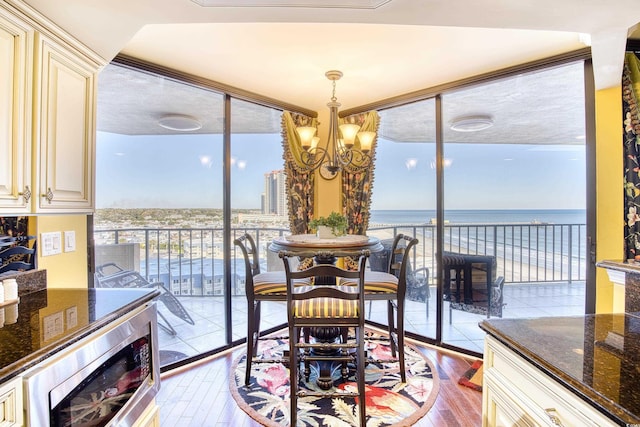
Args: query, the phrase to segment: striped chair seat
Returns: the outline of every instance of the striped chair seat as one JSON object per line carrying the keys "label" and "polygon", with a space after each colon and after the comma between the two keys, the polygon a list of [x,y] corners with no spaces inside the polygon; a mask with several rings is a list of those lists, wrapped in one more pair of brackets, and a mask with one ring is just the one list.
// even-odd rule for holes
{"label": "striped chair seat", "polygon": [[[329,318],[349,318],[353,319],[358,318],[358,301],[327,297],[320,297],[303,300],[294,300],[292,309],[295,317],[309,319],[320,318],[324,319]],[[349,286],[338,286],[340,290],[346,292],[352,292],[355,287]],[[314,288],[311,286],[304,286],[299,289],[304,293]]]}
{"label": "striped chair seat", "polygon": [[[398,288],[398,278],[394,275],[389,273],[377,271],[365,271],[365,294],[397,294]],[[340,284],[344,286],[355,286],[356,282],[349,279],[343,279]]]}
{"label": "striped chair seat", "polygon": [[[254,293],[256,296],[261,295],[279,295],[286,296],[287,289],[285,271],[268,271],[270,272],[259,273],[253,277],[254,285]],[[295,285],[296,286],[310,285],[309,279],[297,279]]]}

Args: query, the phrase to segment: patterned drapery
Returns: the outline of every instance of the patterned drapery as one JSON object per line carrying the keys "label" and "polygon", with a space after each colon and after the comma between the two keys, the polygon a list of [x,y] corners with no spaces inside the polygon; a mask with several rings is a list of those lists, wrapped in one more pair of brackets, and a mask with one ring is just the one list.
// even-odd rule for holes
{"label": "patterned drapery", "polygon": [[640,96],[640,61],[634,52],[626,52],[622,83],[623,107],[624,179],[625,226],[624,230],[625,244],[625,259],[640,259],[640,112],[638,106],[638,100]]}
{"label": "patterned drapery", "polygon": [[314,172],[299,161],[301,148],[296,130],[300,126],[312,126],[317,127],[317,119],[300,114],[284,111],[282,117],[282,138],[285,175],[290,230],[292,234],[308,234],[308,223],[313,218],[314,184]]}
{"label": "patterned drapery", "polygon": [[379,120],[378,112],[373,111],[351,116],[340,121],[343,123],[354,123],[361,126],[361,131],[372,131],[376,132],[376,136],[374,140],[369,154],[372,158],[372,162],[370,167],[362,171],[353,170],[347,166],[342,171],[342,200],[343,214],[348,218],[348,233],[353,234],[365,235],[368,228],[370,212],[371,192],[374,177],[375,159],[375,155],[377,143]]}
{"label": "patterned drapery", "polygon": [[[350,116],[342,120],[341,123],[354,123],[361,126],[361,131],[372,131],[376,132],[376,136],[372,144],[371,150],[369,154],[372,160],[370,167],[364,170],[360,171],[347,167],[342,170],[342,204],[343,214],[347,217],[348,223],[348,233],[352,234],[365,235],[369,225],[371,193],[374,176],[375,162],[375,155],[377,144],[379,121],[379,117],[376,111],[369,112]],[[350,269],[355,269],[358,267],[356,258],[346,258],[345,263],[346,267]]]}

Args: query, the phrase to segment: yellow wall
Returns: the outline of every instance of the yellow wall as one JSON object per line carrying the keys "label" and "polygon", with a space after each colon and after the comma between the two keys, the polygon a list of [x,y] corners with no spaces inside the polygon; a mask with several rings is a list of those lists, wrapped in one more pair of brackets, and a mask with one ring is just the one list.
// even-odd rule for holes
{"label": "yellow wall", "polygon": [[[332,180],[325,180],[320,176],[318,171],[315,172],[315,186],[314,205],[315,209],[314,214],[316,218],[322,216],[327,217],[332,211],[341,212],[342,207],[341,202],[341,178],[340,174]],[[321,144],[326,146],[328,134],[328,125],[330,121],[329,110],[318,112],[318,119],[319,123],[318,130],[318,135],[321,139]]]}
{"label": "yellow wall", "polygon": [[[596,260],[622,260],[624,252],[623,219],[623,194],[622,183],[623,177],[622,112],[622,101],[621,86],[613,88],[596,91],[596,210],[597,214],[596,227]],[[622,286],[615,285],[609,280],[606,270],[598,267],[597,274],[596,312],[600,313],[624,310],[624,291]]]}
{"label": "yellow wall", "polygon": [[[48,215],[32,217],[36,224],[36,230],[38,238],[38,269],[47,269],[47,286],[51,288],[88,288],[87,225],[87,215]],[[59,254],[42,257],[41,232],[61,232],[63,252]],[[64,231],[75,231],[76,250],[72,252],[64,252]]]}

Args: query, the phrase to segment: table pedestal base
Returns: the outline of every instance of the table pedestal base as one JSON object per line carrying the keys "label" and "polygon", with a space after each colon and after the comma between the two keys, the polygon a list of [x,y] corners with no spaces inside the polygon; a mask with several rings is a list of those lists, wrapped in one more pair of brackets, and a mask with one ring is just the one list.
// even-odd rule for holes
{"label": "table pedestal base", "polygon": [[[309,336],[313,337],[316,342],[320,343],[335,344],[343,333],[343,329],[339,327],[310,327],[305,333],[305,339],[309,340]],[[332,374],[334,361],[316,361],[318,368],[318,376],[315,383],[323,390],[330,390],[333,386],[333,381]],[[310,354],[321,357],[329,357],[338,355],[340,350],[333,348],[315,348],[310,350]],[[307,381],[310,375],[309,363],[305,363],[304,371]],[[343,366],[342,372],[343,376],[348,374]]]}

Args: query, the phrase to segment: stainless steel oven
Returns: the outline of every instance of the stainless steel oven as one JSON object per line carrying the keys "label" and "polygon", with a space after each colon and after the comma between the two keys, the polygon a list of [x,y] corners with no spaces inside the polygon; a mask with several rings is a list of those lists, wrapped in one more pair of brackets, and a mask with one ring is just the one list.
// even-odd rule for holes
{"label": "stainless steel oven", "polygon": [[131,426],[152,401],[160,386],[157,334],[157,314],[154,302],[128,315],[122,320],[109,325],[51,357],[47,361],[26,373],[24,377],[26,416],[27,425],[43,427],[84,426]]}

